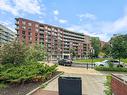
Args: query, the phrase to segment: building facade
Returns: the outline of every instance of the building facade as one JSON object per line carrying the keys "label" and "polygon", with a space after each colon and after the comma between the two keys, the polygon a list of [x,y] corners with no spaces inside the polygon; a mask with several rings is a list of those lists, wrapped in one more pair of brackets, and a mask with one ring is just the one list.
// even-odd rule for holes
{"label": "building facade", "polygon": [[11,42],[13,39],[14,41],[15,36],[16,32],[15,34],[12,30],[9,29],[5,26],[1,24],[0,25],[0,48],[3,44]]}
{"label": "building facade", "polygon": [[76,53],[75,54],[75,57],[80,58],[81,58],[85,57],[87,53],[90,46],[90,41],[87,41],[90,39],[86,39],[89,37],[81,33],[74,32],[58,27],[46,24],[44,24],[34,21],[22,18],[16,18],[16,28],[20,44],[26,43],[24,44],[28,45],[32,45],[41,44],[45,47],[44,48],[48,55],[48,58],[49,60],[65,58],[71,56],[72,52]]}
{"label": "building facade", "polygon": [[108,44],[108,42],[100,41],[100,47],[103,48],[105,44]]}

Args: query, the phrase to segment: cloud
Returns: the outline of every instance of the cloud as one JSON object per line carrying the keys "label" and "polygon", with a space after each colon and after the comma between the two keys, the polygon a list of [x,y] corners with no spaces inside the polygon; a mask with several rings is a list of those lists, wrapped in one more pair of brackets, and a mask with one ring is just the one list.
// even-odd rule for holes
{"label": "cloud", "polygon": [[[86,14],[78,16],[81,18],[84,18],[80,20],[85,20],[87,18],[94,20],[95,21],[90,22],[86,20],[85,22],[81,22],[80,24],[75,24],[71,25],[68,27],[66,28],[73,31],[75,31],[80,32],[85,34],[87,35],[99,37],[102,41],[109,41],[110,39],[113,35],[114,34],[127,34],[127,12],[126,10],[123,14],[123,16],[122,16],[117,19],[113,21],[97,21],[99,20],[95,19],[95,15],[93,14],[94,15],[87,14],[86,16]],[[126,9],[127,11],[127,8]]]}
{"label": "cloud", "polygon": [[63,24],[69,22],[65,19],[62,19],[58,17],[59,15],[59,11],[58,10],[54,10],[53,12],[54,16],[54,20],[58,22]]}
{"label": "cloud", "polygon": [[87,20],[96,20],[96,16],[94,14],[88,13],[84,13],[86,14],[82,14],[76,15],[79,17],[80,21]]}
{"label": "cloud", "polygon": [[32,14],[39,14],[40,15],[44,13],[42,11],[46,10],[45,9],[43,4],[40,5],[40,1],[38,0],[0,0],[0,9],[10,13],[16,16],[20,16],[22,12],[24,12]]}
{"label": "cloud", "polygon": [[68,21],[64,19],[59,19],[59,23],[67,23]]}
{"label": "cloud", "polygon": [[58,10],[54,10],[53,13],[55,15],[59,15],[59,11]]}
{"label": "cloud", "polygon": [[13,6],[9,5],[7,1],[1,0],[0,3],[0,9],[5,11],[10,12],[14,15],[18,15],[17,9],[12,7]]}
{"label": "cloud", "polygon": [[14,32],[16,33],[15,26],[16,25],[13,25],[11,21],[6,20],[4,21],[0,21],[0,25],[1,24],[8,28]]}

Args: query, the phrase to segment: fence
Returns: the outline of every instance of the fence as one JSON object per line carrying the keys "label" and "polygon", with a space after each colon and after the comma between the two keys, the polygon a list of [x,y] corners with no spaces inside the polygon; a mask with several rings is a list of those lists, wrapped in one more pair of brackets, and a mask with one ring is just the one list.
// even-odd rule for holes
{"label": "fence", "polygon": [[72,66],[75,67],[80,67],[88,69],[92,69],[96,66],[95,65],[94,63],[73,63]]}

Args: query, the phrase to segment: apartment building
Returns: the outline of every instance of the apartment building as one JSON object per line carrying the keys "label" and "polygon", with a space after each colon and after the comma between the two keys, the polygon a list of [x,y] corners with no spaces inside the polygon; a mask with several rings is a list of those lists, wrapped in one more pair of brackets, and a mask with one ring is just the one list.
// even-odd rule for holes
{"label": "apartment building", "polygon": [[26,43],[24,44],[28,45],[32,45],[41,44],[45,47],[44,48],[48,55],[48,59],[51,60],[56,59],[60,58],[59,59],[63,58],[70,57],[72,53],[72,49],[75,53],[77,58],[81,58],[85,57],[88,51],[90,46],[90,42],[88,38],[89,37],[83,34],[84,33],[79,33],[71,31],[58,27],[46,24],[44,24],[34,21],[22,18],[16,18],[16,28],[20,44]]}
{"label": "apartment building", "polygon": [[11,42],[13,39],[14,41],[14,38],[16,33],[15,33],[11,30],[9,29],[5,26],[1,24],[0,25],[0,48],[3,44]]}
{"label": "apartment building", "polygon": [[100,46],[102,49],[104,45],[107,44],[108,44],[108,42],[100,41]]}

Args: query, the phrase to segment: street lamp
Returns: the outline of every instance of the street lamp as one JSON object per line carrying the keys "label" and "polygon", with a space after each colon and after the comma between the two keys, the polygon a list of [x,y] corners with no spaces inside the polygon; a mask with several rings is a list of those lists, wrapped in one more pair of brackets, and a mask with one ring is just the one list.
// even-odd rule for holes
{"label": "street lamp", "polygon": [[92,62],[93,64],[93,59],[94,51],[93,47],[91,47],[90,52],[91,52]]}

